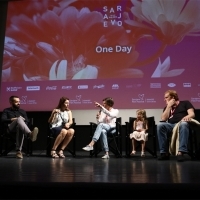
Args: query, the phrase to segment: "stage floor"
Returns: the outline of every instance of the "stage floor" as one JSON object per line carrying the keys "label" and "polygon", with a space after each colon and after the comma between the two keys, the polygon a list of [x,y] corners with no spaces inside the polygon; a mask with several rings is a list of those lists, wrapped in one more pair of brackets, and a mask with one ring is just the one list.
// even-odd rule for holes
{"label": "stage floor", "polygon": [[[136,194],[138,199],[151,198],[158,198],[163,199],[170,198],[178,198],[182,199],[185,195],[189,195],[190,199],[195,197],[200,191],[200,160],[191,160],[189,156],[186,156],[186,161],[181,163],[176,161],[176,158],[172,156],[169,161],[159,161],[148,154],[142,159],[139,154],[134,157],[128,158],[124,157],[118,158],[111,154],[110,159],[100,159],[103,154],[99,154],[97,158],[89,156],[89,153],[84,151],[76,152],[77,156],[73,157],[65,151],[66,159],[53,159],[45,156],[45,151],[35,151],[32,156],[21,159],[16,159],[14,151],[10,153],[5,157],[0,157],[0,174],[1,194],[5,194],[9,198],[25,198],[26,192],[31,193],[31,198],[60,198],[70,199],[68,197],[83,199],[83,198],[94,199],[120,198],[121,194],[123,199],[128,198],[134,198]],[[17,190],[18,194],[12,193],[12,189]],[[41,197],[37,196],[41,193]]]}

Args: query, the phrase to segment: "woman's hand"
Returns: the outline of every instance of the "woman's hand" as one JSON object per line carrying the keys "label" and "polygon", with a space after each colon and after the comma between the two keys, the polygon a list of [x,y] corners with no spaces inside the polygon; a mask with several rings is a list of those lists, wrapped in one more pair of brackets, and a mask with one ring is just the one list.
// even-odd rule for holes
{"label": "woman's hand", "polygon": [[65,128],[68,128],[66,129],[70,128],[70,123],[65,123]]}
{"label": "woman's hand", "polygon": [[60,113],[60,110],[58,109],[54,109],[53,112],[53,114]]}
{"label": "woman's hand", "polygon": [[101,106],[98,102],[94,102],[96,107],[101,107]]}

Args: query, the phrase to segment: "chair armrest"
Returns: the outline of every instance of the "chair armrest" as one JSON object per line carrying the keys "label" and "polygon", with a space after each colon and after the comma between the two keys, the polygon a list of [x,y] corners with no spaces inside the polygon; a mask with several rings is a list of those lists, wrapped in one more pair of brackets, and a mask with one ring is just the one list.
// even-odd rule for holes
{"label": "chair armrest", "polygon": [[130,122],[125,122],[126,127],[125,130],[125,135],[128,136],[129,136],[130,132],[131,132],[130,129]]}
{"label": "chair armrest", "polygon": [[97,123],[93,122],[89,122],[90,125],[97,125]]}

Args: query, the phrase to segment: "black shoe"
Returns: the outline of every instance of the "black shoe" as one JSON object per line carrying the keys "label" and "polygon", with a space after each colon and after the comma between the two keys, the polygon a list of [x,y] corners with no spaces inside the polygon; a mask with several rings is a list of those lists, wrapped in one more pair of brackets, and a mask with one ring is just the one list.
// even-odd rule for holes
{"label": "black shoe", "polygon": [[181,155],[177,155],[177,161],[180,162],[184,162],[185,158],[184,158],[183,154],[179,154]]}
{"label": "black shoe", "polygon": [[158,160],[169,160],[169,155],[164,154],[160,154],[162,155],[158,157]]}

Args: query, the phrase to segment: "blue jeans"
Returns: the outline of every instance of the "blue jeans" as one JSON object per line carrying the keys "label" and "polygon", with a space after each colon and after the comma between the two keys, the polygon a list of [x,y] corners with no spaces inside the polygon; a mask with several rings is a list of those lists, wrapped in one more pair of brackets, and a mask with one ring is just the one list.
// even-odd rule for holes
{"label": "blue jeans", "polygon": [[106,152],[110,151],[109,150],[108,146],[107,133],[111,128],[110,125],[109,125],[105,123],[100,123],[98,124],[92,139],[93,141],[98,142],[96,141],[100,138],[102,149]]}
{"label": "blue jeans", "polygon": [[[159,145],[160,153],[168,153],[169,151],[169,141],[168,139],[170,134],[171,136],[172,132],[172,131],[174,127],[177,124],[172,124],[165,122],[160,122],[157,126],[157,133]],[[179,128],[179,147],[178,151],[187,153],[188,151],[188,147],[189,129],[189,124],[186,122],[181,122]]]}

